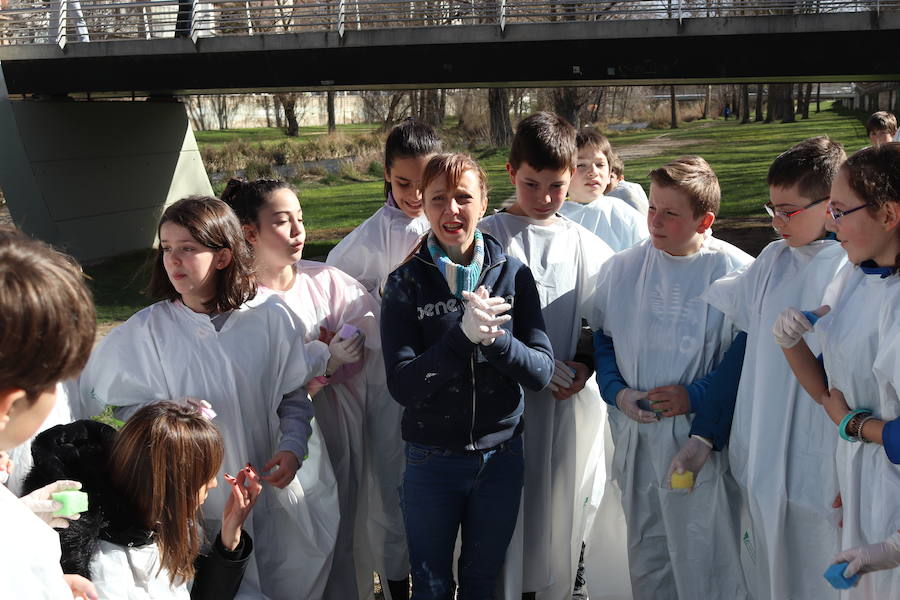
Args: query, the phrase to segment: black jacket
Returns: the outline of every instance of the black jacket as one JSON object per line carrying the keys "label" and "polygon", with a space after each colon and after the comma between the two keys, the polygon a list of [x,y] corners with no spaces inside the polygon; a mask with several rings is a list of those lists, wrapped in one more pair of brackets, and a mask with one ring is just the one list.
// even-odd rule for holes
{"label": "black jacket", "polygon": [[[65,479],[80,481],[89,499],[89,509],[67,528],[59,530],[61,549],[61,565],[64,573],[75,574],[91,579],[90,565],[101,539],[124,546],[143,546],[154,542],[154,534],[138,525],[139,521],[133,508],[110,484],[106,466],[115,431],[107,425],[89,420],[82,420],[48,429],[37,436],[32,445],[33,466],[23,484],[24,494],[56,481]],[[234,598],[253,548],[251,537],[243,531],[240,544],[233,552],[225,549],[218,535],[208,554],[199,556],[195,563],[195,577],[191,593],[192,600],[213,600]]]}
{"label": "black jacket", "polygon": [[552,350],[544,326],[538,295],[530,269],[515,258],[507,257],[496,240],[485,233],[485,257],[479,285],[484,285],[492,296],[502,296],[514,306],[509,314],[514,318],[503,326],[507,333],[488,346],[472,344],[459,326],[466,305],[452,294],[443,275],[435,265],[426,244],[389,276],[384,289],[381,318],[381,331],[388,386],[394,399],[405,407],[401,432],[406,441],[456,450],[491,448],[521,433],[524,396],[523,387],[539,391],[549,383],[554,367]]}

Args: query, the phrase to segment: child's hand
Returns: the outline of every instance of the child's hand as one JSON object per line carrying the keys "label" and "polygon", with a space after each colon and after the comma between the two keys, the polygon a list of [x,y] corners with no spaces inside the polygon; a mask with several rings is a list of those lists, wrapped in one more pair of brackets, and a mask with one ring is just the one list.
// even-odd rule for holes
{"label": "child's hand", "polygon": [[644,424],[655,422],[659,420],[655,413],[641,409],[638,405],[638,401],[647,398],[647,392],[636,390],[629,388],[624,388],[617,393],[616,398],[616,405],[621,412],[636,422]]}
{"label": "child's hand", "polygon": [[249,465],[244,468],[234,477],[226,473],[223,477],[232,489],[226,502],[223,512],[221,535],[222,545],[231,552],[239,545],[242,526],[255,503],[262,489],[259,476],[253,468]]}
{"label": "child's hand", "polygon": [[670,385],[651,389],[648,393],[648,398],[654,410],[666,417],[673,417],[679,415],[690,414],[690,400],[686,387],[679,385]]}
{"label": "child's hand", "polygon": [[276,453],[263,467],[262,471],[269,471],[277,467],[279,467],[270,474],[262,477],[263,480],[280,489],[286,487],[291,481],[300,467],[300,460],[290,451],[284,450]]}
{"label": "child's hand", "polygon": [[[556,360],[557,366],[550,387],[556,400],[564,400],[581,391],[584,387],[589,376],[589,370],[587,366],[582,363],[575,361],[567,361],[563,362]],[[569,375],[569,380],[568,385],[564,387],[558,384],[554,385],[557,375],[557,370]],[[571,371],[574,371],[574,375],[571,375]]]}
{"label": "child's hand", "polygon": [[74,599],[97,600],[99,597],[94,584],[89,580],[79,575],[73,574],[64,574],[63,577],[70,589]]}
{"label": "child's hand", "polygon": [[[704,465],[712,451],[711,445],[707,444],[692,435],[672,459],[667,475],[667,486],[671,487],[671,476],[676,472],[680,474],[690,470],[694,474],[694,484],[696,484],[698,474]],[[693,490],[693,484],[690,489]]]}

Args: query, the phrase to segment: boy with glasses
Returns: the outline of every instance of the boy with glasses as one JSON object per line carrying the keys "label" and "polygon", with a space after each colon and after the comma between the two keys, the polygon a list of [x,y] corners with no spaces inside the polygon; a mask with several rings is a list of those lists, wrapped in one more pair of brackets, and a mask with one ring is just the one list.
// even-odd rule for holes
{"label": "boy with glasses", "polygon": [[[780,239],[769,244],[749,267],[713,283],[702,298],[720,310],[749,336],[735,405],[729,445],[729,462],[742,496],[742,566],[750,594],[756,600],[787,598],[837,600],[838,594],[820,575],[837,549],[839,535],[831,503],[838,491],[834,466],[835,438],[832,424],[796,381],[771,334],[773,324],[784,309],[793,305],[808,310],[819,306],[824,290],[847,259],[839,243],[826,236],[827,203],[832,181],[846,156],[841,145],[823,136],[803,141],[777,157],[768,171],[770,199],[764,206]],[[817,355],[820,351],[813,333],[805,337]]]}

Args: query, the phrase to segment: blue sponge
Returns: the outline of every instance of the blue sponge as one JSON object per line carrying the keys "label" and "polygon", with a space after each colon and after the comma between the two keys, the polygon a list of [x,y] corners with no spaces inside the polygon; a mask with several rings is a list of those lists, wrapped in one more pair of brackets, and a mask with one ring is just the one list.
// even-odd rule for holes
{"label": "blue sponge", "polygon": [[813,326],[818,321],[820,317],[812,311],[800,311],[808,320]]}
{"label": "blue sponge", "polygon": [[845,578],[843,574],[849,563],[844,562],[843,563],[831,564],[824,574],[825,579],[836,589],[842,590],[854,587],[860,579],[859,572],[850,578]]}

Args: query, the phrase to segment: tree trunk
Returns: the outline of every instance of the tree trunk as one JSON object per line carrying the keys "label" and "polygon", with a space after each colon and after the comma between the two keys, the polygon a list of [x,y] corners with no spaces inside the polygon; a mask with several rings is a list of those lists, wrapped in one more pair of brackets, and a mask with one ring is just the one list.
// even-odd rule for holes
{"label": "tree trunk", "polygon": [[705,91],[703,109],[702,119],[707,119],[709,115],[710,100],[711,92],[711,85],[707,85]]}
{"label": "tree trunk", "polygon": [[286,135],[290,137],[297,137],[299,134],[299,126],[296,114],[296,105],[297,99],[295,93],[288,93],[284,94],[278,94],[276,97],[281,104],[285,117],[286,125],[284,130]]}
{"label": "tree trunk", "polygon": [[676,94],[674,85],[670,85],[670,107],[671,111],[670,128],[674,129],[678,128],[678,116]]}
{"label": "tree trunk", "polygon": [[750,122],[750,113],[749,90],[749,84],[741,84],[740,88],[741,94],[741,103],[742,113],[741,123],[745,124]]}
{"label": "tree trunk", "polygon": [[579,101],[578,89],[573,87],[565,87],[553,90],[552,96],[554,105],[554,109],[557,114],[567,120],[577,128],[579,125],[579,112],[581,105]]}
{"label": "tree trunk", "polygon": [[803,119],[809,119],[809,113],[811,101],[812,89],[812,83],[807,83],[804,101],[803,105],[802,116]]}
{"label": "tree trunk", "polygon": [[273,103],[273,108],[276,128],[280,129],[284,127],[283,126],[284,121],[283,116],[284,115],[283,108],[276,95],[272,97]]}
{"label": "tree trunk", "polygon": [[404,95],[401,91],[401,93],[392,93],[388,110],[382,126],[382,130],[385,131],[389,130],[393,125],[396,119],[396,111]]}
{"label": "tree trunk", "polygon": [[793,97],[793,84],[784,84],[784,91],[785,93],[783,105],[783,114],[782,123],[791,123],[795,122],[795,111]]}
{"label": "tree trunk", "polygon": [[262,95],[261,100],[265,112],[266,124],[267,129],[272,127],[271,106],[271,98],[267,95]]}
{"label": "tree trunk", "polygon": [[767,99],[767,105],[765,119],[765,123],[772,123],[776,118],[776,114],[779,107],[779,102],[780,90],[778,84],[768,84]]}
{"label": "tree trunk", "polygon": [[327,117],[328,133],[331,134],[336,133],[335,100],[335,91],[326,91],[327,111]]}
{"label": "tree trunk", "polygon": [[821,91],[821,83],[817,83],[816,102],[816,111],[817,115],[820,111]]}
{"label": "tree trunk", "polygon": [[763,84],[757,84],[756,97],[756,105],[755,112],[756,112],[754,120],[756,122],[761,122],[763,119],[763,96],[764,88]]}
{"label": "tree trunk", "polygon": [[509,114],[508,90],[505,88],[490,88],[488,91],[488,98],[490,122],[490,133],[491,145],[495,147],[504,147],[509,145],[511,140],[512,131]]}

